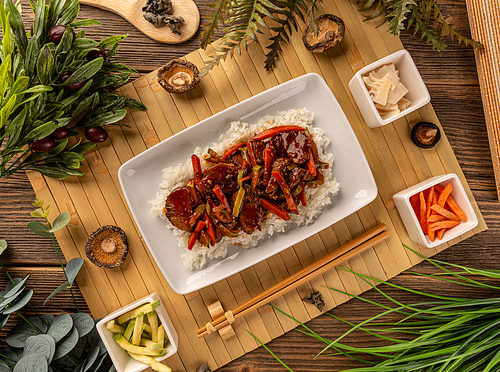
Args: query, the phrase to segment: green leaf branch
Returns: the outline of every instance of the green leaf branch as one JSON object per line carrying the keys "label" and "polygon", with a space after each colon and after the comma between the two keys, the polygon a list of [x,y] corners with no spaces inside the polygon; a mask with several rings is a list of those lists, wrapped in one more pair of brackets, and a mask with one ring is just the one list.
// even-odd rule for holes
{"label": "green leaf branch", "polygon": [[64,274],[66,282],[62,284],[48,296],[44,303],[45,304],[52,298],[60,292],[66,289],[69,289],[77,311],[78,313],[80,311],[72,289],[72,285],[76,277],[84,262],[82,258],[77,257],[70,260],[65,267],[62,262],[55,238],[54,233],[55,232],[65,227],[70,222],[71,218],[70,214],[68,212],[64,212],[58,215],[51,223],[48,218],[50,211],[50,205],[44,206],[43,200],[37,199],[33,204],[37,209],[31,212],[31,216],[37,218],[42,218],[45,220],[45,224],[39,221],[32,221],[27,224],[27,226],[31,231],[40,236],[46,238],[51,238],[60,264]]}

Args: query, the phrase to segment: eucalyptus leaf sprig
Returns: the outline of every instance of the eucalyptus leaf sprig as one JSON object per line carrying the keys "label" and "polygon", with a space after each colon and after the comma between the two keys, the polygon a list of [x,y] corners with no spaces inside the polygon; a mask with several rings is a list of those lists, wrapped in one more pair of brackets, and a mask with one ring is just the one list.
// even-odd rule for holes
{"label": "eucalyptus leaf sprig", "polygon": [[[126,36],[111,36],[98,42],[85,37],[85,31],[76,29],[101,24],[91,19],[76,20],[79,9],[79,0],[51,0],[47,6],[44,0],[29,0],[34,16],[30,32],[23,24],[20,7],[13,4],[12,0],[0,0],[0,25],[2,32],[0,47],[0,91],[6,93],[0,101],[0,177],[8,176],[22,169],[37,171],[49,177],[59,179],[83,174],[79,169],[85,158],[85,153],[108,136],[103,126],[117,124],[127,115],[127,109],[146,110],[142,103],[111,92],[129,80],[130,76],[137,71],[112,59],[119,50],[119,44]],[[82,141],[82,131],[90,142]]]}
{"label": "eucalyptus leaf sprig", "polygon": [[54,219],[52,223],[47,219],[50,212],[50,204],[45,209],[43,200],[37,199],[33,205],[38,208],[31,213],[32,217],[45,219],[45,224],[39,221],[32,221],[27,224],[27,226],[31,231],[40,236],[46,238],[51,238],[60,264],[66,280],[66,282],[62,284],[49,295],[45,301],[44,305],[52,298],[60,292],[66,289],[69,289],[77,311],[78,313],[80,311],[73,292],[72,287],[74,281],[84,262],[83,258],[77,257],[72,259],[64,266],[57,246],[54,234],[57,231],[63,228],[70,222],[71,218],[70,214],[67,211],[60,214]]}
{"label": "eucalyptus leaf sprig", "polygon": [[[477,371],[488,372],[500,370],[500,298],[467,298],[451,297],[429,293],[401,286],[357,273],[348,268],[343,268],[367,283],[384,297],[392,302],[393,306],[386,305],[330,287],[330,289],[353,297],[383,308],[381,313],[358,324],[353,324],[330,314],[335,319],[350,325],[351,329],[333,340],[325,338],[304,324],[279,309],[273,308],[297,322],[301,327],[296,330],[325,343],[325,347],[316,356],[326,356],[343,355],[370,366],[347,370],[353,372],[397,372],[401,371],[420,372],[426,371],[453,372],[470,372]],[[413,275],[440,280],[462,286],[464,291],[468,289],[477,289],[500,290],[500,285],[486,283],[477,277],[500,279],[500,272],[495,270],[481,270],[427,258],[410,248],[405,247],[436,267],[440,272],[428,274],[408,272]],[[429,299],[418,303],[405,304],[390,296],[373,283],[383,283],[400,290],[423,296]],[[386,341],[384,346],[354,347],[342,342],[348,336],[356,330],[364,332],[376,339]],[[399,315],[399,320],[384,321],[385,317]],[[293,371],[274,354],[272,354],[288,370]],[[371,359],[363,359],[362,354],[371,356]],[[330,349],[334,353],[327,354]]]}

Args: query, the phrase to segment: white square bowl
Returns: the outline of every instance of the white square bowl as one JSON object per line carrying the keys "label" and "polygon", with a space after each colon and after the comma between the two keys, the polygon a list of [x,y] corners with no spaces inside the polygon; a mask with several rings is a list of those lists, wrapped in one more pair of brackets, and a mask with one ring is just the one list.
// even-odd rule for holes
{"label": "white square bowl", "polygon": [[[368,127],[373,128],[382,126],[390,123],[406,115],[430,102],[430,95],[419,73],[417,68],[408,51],[403,49],[370,64],[358,71],[349,82],[349,88],[362,115]],[[396,115],[384,120],[380,115],[363,81],[362,77],[370,72],[392,62],[399,71],[400,82],[409,90],[405,97],[411,101],[410,106]]]}
{"label": "white square bowl", "polygon": [[[353,130],[336,98],[322,77],[314,73],[309,73],[272,88],[228,108],[178,133],[141,153],[122,165],[117,173],[128,205],[144,240],[161,271],[174,291],[180,294],[190,293],[217,282],[272,256],[322,230],[355,212],[374,200],[377,195],[377,187],[366,158]],[[331,199],[332,204],[324,207],[320,216],[310,225],[290,228],[260,241],[257,247],[248,249],[230,245],[225,259],[208,260],[205,269],[192,271],[184,266],[181,256],[183,248],[178,247],[178,241],[172,230],[166,228],[166,223],[151,212],[151,201],[160,190],[159,185],[163,181],[162,172],[164,168],[186,162],[198,146],[203,148],[219,141],[220,135],[228,130],[232,121],[239,121],[254,124],[267,114],[274,115],[279,111],[285,111],[294,108],[305,108],[314,114],[313,125],[322,129],[331,142],[323,150],[332,153],[335,159],[332,166],[333,175],[340,184],[340,192]]]}
{"label": "white square bowl", "polygon": [[173,355],[177,352],[178,344],[178,335],[162,303],[158,294],[153,293],[111,313],[99,321],[96,326],[98,332],[109,354],[117,372],[139,372],[149,367],[129,356],[125,350],[119,346],[117,342],[113,339],[113,333],[107,329],[106,324],[109,321],[117,318],[121,315],[142,305],[160,300],[160,305],[156,310],[159,320],[164,327],[168,337],[169,343],[167,346],[167,353],[163,356],[155,358],[159,362]]}
{"label": "white square bowl", "polygon": [[[399,192],[393,196],[393,200],[410,237],[415,242],[428,248],[432,248],[444,243],[457,237],[472,229],[478,225],[478,220],[473,208],[460,180],[456,174],[452,173],[444,175],[433,177],[418,184]],[[451,195],[460,209],[464,212],[467,218],[467,222],[462,222],[458,225],[446,231],[441,240],[436,238],[433,243],[423,232],[419,222],[410,202],[410,197],[418,193],[438,184],[444,187],[450,182],[453,188]]]}

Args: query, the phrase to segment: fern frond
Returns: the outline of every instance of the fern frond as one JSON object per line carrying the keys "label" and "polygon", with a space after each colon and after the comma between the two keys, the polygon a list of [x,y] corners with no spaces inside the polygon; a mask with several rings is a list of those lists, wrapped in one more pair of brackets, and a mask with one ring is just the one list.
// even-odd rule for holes
{"label": "fern frond", "polygon": [[215,9],[214,11],[209,14],[208,21],[203,24],[204,30],[202,31],[200,44],[201,48],[205,49],[207,45],[211,42],[216,30],[219,31],[219,22],[222,27],[225,24],[224,15],[227,11],[227,0],[220,0],[213,3],[208,4],[208,6]]}
{"label": "fern frond", "polygon": [[316,36],[319,34],[319,31],[315,17],[314,11],[316,7],[316,4],[317,0],[311,0],[311,2],[308,8],[307,14],[306,16],[307,24],[312,33]]}
{"label": "fern frond", "polygon": [[447,46],[444,41],[439,32],[433,27],[426,23],[423,15],[417,6],[411,6],[412,14],[409,20],[407,31],[411,31],[410,30],[409,26],[414,25],[414,30],[413,35],[416,36],[420,31],[421,35],[421,39],[425,39],[429,43],[431,43],[434,49],[441,51],[445,50]]}
{"label": "fern frond", "polygon": [[405,29],[404,21],[407,20],[407,16],[411,13],[410,6],[416,5],[415,0],[402,0],[389,5],[388,8],[393,11],[386,17],[390,19],[389,22],[390,27],[389,28],[390,32],[394,35],[399,35],[401,31]]}

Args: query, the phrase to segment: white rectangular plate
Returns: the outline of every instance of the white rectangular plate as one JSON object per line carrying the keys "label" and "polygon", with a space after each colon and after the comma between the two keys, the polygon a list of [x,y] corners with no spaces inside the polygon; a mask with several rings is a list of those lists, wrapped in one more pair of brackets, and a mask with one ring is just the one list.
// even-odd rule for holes
{"label": "white rectangular plate", "polygon": [[[219,281],[274,255],[337,222],[373,201],[377,194],[377,187],[367,161],[356,137],[345,115],[333,94],[321,76],[310,73],[270,89],[235,105],[198,123],[167,139],[138,155],[121,166],[118,175],[126,200],[143,237],[155,260],[173,290],[180,294],[189,293]],[[191,271],[184,267],[180,256],[183,252],[171,230],[166,228],[165,222],[150,212],[150,200],[154,199],[162,181],[162,169],[186,162],[196,147],[204,148],[218,141],[220,135],[228,130],[231,122],[238,120],[253,124],[267,114],[274,115],[279,111],[305,107],[314,114],[313,125],[322,128],[332,143],[324,150],[334,154],[333,175],[340,184],[340,192],[332,198],[332,204],[323,208],[323,212],[317,220],[310,225],[291,229],[261,241],[257,247],[245,250],[234,246],[229,247],[226,259],[209,261],[205,270]]]}

